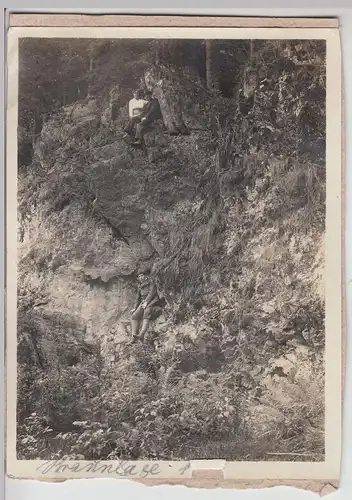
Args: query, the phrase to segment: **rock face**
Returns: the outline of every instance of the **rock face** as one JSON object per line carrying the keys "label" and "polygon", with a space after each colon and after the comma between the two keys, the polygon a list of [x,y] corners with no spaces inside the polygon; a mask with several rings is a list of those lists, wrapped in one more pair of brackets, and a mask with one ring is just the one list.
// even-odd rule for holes
{"label": "rock face", "polygon": [[[71,380],[81,389],[81,400],[66,387],[73,419],[100,422],[116,428],[126,425],[125,449],[117,450],[117,456],[170,458],[170,445],[176,456],[197,458],[196,440],[221,440],[230,429],[236,429],[232,442],[242,439],[239,453],[248,457],[244,441],[259,442],[257,459],[270,448],[270,435],[294,425],[298,436],[307,405],[296,388],[312,391],[315,425],[321,430],[321,396],[318,389],[323,383],[321,364],[324,342],[322,275],[323,271],[324,183],[310,181],[324,178],[323,167],[292,161],[289,149],[278,157],[272,137],[277,127],[258,129],[255,144],[252,125],[234,102],[197,90],[190,102],[170,103],[167,91],[161,84],[158,91],[169,131],[185,132],[194,119],[208,128],[188,136],[170,136],[157,124],[146,136],[147,151],[128,146],[123,139],[121,115],[114,122],[111,111],[119,93],[116,88],[102,111],[94,100],[64,108],[61,114],[45,122],[30,168],[19,176],[19,195],[21,239],[19,245],[19,319],[21,387],[23,393],[29,371],[37,401],[21,396],[21,416],[39,410],[51,380]],[[156,271],[167,304],[152,326],[147,346],[128,347],[130,311],[134,301],[137,272],[151,267]],[[212,132],[214,108],[227,109],[234,123],[233,142],[219,155],[220,131]],[[64,400],[59,388],[43,411],[58,428]],[[235,449],[211,449],[209,458],[234,458]],[[150,442],[141,444],[142,424],[151,420]],[[158,432],[173,439],[166,447],[154,439]],[[322,446],[318,431],[306,446]],[[105,456],[102,450],[92,452],[94,458]],[[91,378],[89,384],[82,378],[88,369]],[[156,82],[154,73],[145,80]],[[297,409],[296,418],[287,408]],[[291,399],[283,395],[291,391]]]}

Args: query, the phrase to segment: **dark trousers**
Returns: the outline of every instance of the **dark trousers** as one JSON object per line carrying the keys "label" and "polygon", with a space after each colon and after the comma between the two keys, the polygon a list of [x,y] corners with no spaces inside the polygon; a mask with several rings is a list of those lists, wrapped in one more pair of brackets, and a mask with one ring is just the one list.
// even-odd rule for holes
{"label": "dark trousers", "polygon": [[138,125],[140,122],[140,117],[131,117],[130,116],[128,125],[125,130],[127,134],[132,134],[136,125]]}
{"label": "dark trousers", "polygon": [[153,128],[153,124],[156,120],[151,121],[147,120],[149,121],[142,121],[136,125],[136,132],[135,136],[136,140],[139,140],[143,142],[143,140],[145,133],[152,130]]}

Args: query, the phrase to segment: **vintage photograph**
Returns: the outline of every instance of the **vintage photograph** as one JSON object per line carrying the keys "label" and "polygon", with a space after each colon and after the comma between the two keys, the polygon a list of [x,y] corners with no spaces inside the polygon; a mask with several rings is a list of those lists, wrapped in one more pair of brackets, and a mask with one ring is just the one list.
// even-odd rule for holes
{"label": "vintage photograph", "polygon": [[325,462],[325,280],[326,182],[326,41],[321,39],[54,38],[26,37],[18,39],[17,236],[17,398],[16,451],[18,460],[184,460],[223,459],[228,461]]}

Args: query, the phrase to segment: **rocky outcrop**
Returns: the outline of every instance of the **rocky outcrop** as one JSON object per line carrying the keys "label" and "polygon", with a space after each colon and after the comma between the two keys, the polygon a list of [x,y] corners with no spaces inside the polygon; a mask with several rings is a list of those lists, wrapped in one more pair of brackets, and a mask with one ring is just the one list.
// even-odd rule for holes
{"label": "rocky outcrop", "polygon": [[[24,374],[27,361],[32,359],[41,374],[33,373],[33,381],[49,373],[54,380],[71,376],[84,387],[84,403],[76,402],[72,411],[76,419],[102,421],[116,428],[123,424],[131,434],[124,453],[129,453],[138,428],[137,415],[142,406],[152,423],[148,450],[161,458],[167,453],[154,439],[158,432],[171,433],[174,427],[181,456],[185,434],[193,443],[230,428],[257,441],[265,434],[267,447],[273,425],[281,435],[295,416],[286,407],[296,408],[298,433],[306,406],[296,389],[307,385],[316,401],[316,424],[321,426],[318,385],[322,383],[320,361],[324,345],[322,272],[323,268],[323,173],[317,166],[298,161],[283,138],[286,133],[275,119],[268,125],[262,116],[256,127],[236,102],[212,95],[191,80],[195,93],[181,102],[173,95],[187,95],[189,82],[163,77],[163,85],[156,73],[146,73],[146,86],[156,88],[168,133],[157,123],[145,137],[147,150],[131,148],[123,139],[123,118],[126,114],[126,102],[113,117],[120,90],[113,90],[103,109],[93,99],[67,107],[46,122],[35,146],[32,167],[19,176],[21,239],[19,246],[19,289],[22,312],[19,322],[21,361]],[[146,346],[128,347],[130,311],[134,303],[136,274],[147,267],[155,270],[167,304],[153,322]],[[286,84],[282,81],[262,97],[272,104]],[[91,375],[92,392],[80,377],[87,369]],[[273,397],[291,390],[294,402]],[[274,136],[279,133],[284,150],[279,156]],[[254,86],[248,80],[244,96],[251,97]],[[23,406],[38,410],[40,398]],[[248,112],[259,114],[259,98]],[[205,129],[182,136],[190,126]],[[214,113],[220,108],[225,116],[222,122]],[[153,420],[159,410],[164,417],[159,422]],[[277,99],[278,121],[283,112]],[[314,386],[312,372],[320,373]],[[55,414],[54,402],[46,410]],[[95,346],[90,355],[88,345]]]}

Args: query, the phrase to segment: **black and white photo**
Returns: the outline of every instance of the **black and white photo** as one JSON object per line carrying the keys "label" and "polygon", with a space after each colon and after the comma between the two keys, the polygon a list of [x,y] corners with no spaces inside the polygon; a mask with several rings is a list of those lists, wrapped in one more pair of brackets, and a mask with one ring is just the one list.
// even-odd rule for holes
{"label": "black and white photo", "polygon": [[328,162],[327,115],[327,40],[317,37],[172,37],[112,38],[100,37],[18,36],[17,188],[16,423],[16,456],[18,461],[181,461],[221,459],[231,462],[323,463],[327,460],[326,429],[327,324],[326,269]]}

